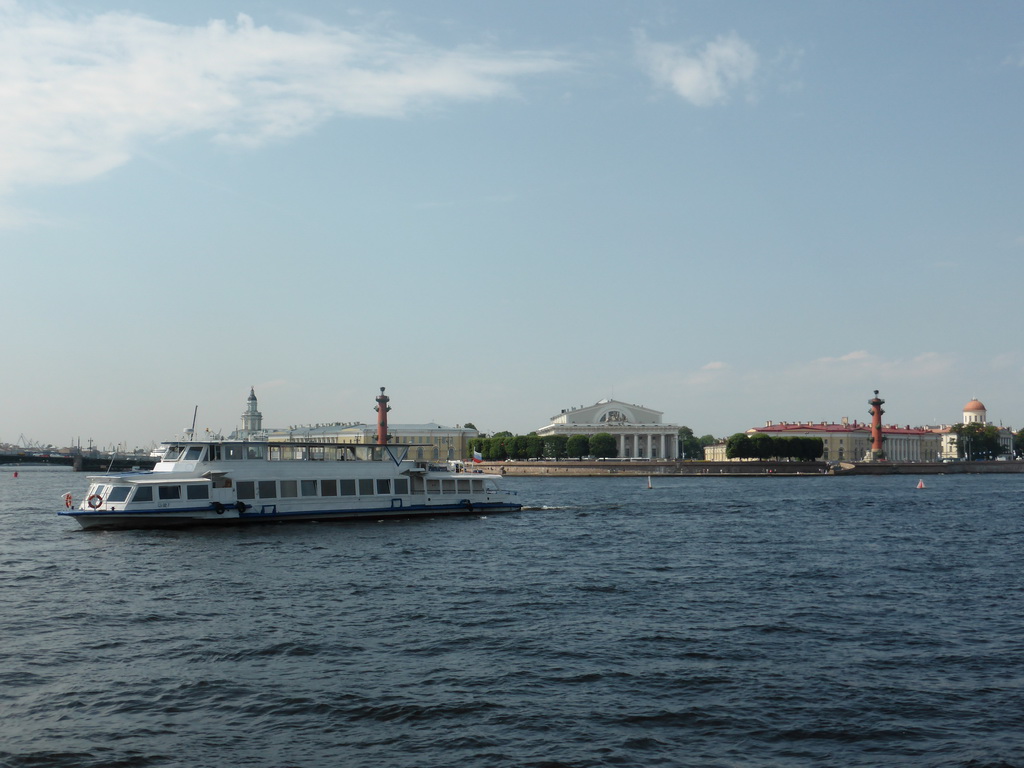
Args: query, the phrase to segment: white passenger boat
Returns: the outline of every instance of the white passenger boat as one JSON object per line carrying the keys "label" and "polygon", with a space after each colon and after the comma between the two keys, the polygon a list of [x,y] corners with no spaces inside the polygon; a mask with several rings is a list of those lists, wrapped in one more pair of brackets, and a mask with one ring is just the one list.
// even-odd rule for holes
{"label": "white passenger boat", "polygon": [[451,469],[447,466],[405,459],[407,446],[347,445],[289,442],[177,441],[163,444],[162,457],[151,471],[90,476],[88,492],[78,505],[65,496],[67,507],[58,514],[76,519],[83,528],[138,528],[296,520],[380,519],[385,517],[513,511],[522,508],[514,492],[501,490],[498,476]]}
{"label": "white passenger boat", "polygon": [[462,470],[462,466],[407,459],[407,453],[417,446],[387,444],[386,403],[382,388],[379,442],[375,444],[327,444],[318,442],[250,440],[185,440],[163,443],[153,470],[90,476],[87,495],[76,505],[69,494],[64,495],[66,508],[57,514],[74,518],[84,528],[141,528],[219,524],[240,524],[279,521],[320,521],[515,511],[521,509],[515,493],[500,489],[498,476]]}

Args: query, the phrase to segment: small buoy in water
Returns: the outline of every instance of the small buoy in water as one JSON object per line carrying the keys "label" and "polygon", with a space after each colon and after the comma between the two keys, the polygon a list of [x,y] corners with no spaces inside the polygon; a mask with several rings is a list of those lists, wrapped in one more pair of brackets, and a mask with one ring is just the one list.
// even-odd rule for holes
{"label": "small buoy in water", "polygon": [[649,476],[648,475],[647,482],[647,487],[648,489],[652,489],[651,477]]}
{"label": "small buoy in water", "polygon": [[917,489],[923,489],[926,487],[922,479],[921,481],[920,479],[917,485]]}
{"label": "small buoy in water", "polygon": [[19,475],[17,471],[16,470],[13,474],[14,479],[15,478],[18,478]]}

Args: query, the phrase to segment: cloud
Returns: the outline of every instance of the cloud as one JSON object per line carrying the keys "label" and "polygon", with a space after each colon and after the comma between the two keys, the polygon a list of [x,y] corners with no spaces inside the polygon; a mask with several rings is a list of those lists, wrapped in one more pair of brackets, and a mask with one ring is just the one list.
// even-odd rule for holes
{"label": "cloud", "polygon": [[759,56],[751,46],[734,33],[719,36],[698,50],[650,41],[642,31],[636,37],[636,53],[642,67],[655,83],[668,87],[695,106],[706,107],[726,103],[731,92],[753,80],[759,65]]}
{"label": "cloud", "polygon": [[819,358],[818,363],[846,362],[869,359],[870,357],[869,353],[864,350],[859,350],[857,351],[847,353],[838,357],[827,357]]}
{"label": "cloud", "polygon": [[947,373],[954,367],[955,361],[950,356],[929,352],[909,358],[883,359],[864,350],[859,350],[836,357],[822,357],[807,363],[799,363],[780,374],[795,379],[809,374],[817,378],[830,378],[845,379],[851,376],[862,376],[871,377],[878,381],[902,381],[928,379]]}
{"label": "cloud", "polygon": [[473,45],[443,50],[412,37],[363,29],[346,29],[310,21],[295,32],[268,28],[241,14],[233,23],[215,19],[204,26],[179,26],[124,12],[82,17],[53,11],[29,11],[14,0],[0,0],[0,197],[22,186],[76,183],[95,178],[133,159],[143,143],[199,132],[219,142],[250,147],[297,136],[337,116],[397,118],[451,102],[491,99],[514,95],[516,80],[563,69],[567,63],[555,55],[542,52],[503,52]]}

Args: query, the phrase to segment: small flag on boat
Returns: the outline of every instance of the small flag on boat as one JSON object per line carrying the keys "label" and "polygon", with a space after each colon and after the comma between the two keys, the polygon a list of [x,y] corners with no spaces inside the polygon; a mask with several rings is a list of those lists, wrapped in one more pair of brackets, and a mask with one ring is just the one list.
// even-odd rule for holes
{"label": "small flag on boat", "polygon": [[481,463],[483,460],[482,454],[478,452],[474,451],[473,454],[473,462],[476,463]]}

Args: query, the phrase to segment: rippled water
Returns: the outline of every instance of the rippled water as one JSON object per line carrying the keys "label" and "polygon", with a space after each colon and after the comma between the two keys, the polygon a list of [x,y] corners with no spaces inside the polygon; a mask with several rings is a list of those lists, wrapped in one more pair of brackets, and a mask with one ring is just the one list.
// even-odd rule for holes
{"label": "rippled water", "polygon": [[169,532],[85,532],[54,514],[65,489],[80,495],[85,477],[62,469],[5,467],[0,482],[0,762],[4,766],[297,766],[501,768],[507,766],[1024,766],[1024,633],[1022,476],[935,476],[919,491],[914,477],[692,478],[646,479],[507,479],[533,508],[514,514],[374,523],[306,524]]}

